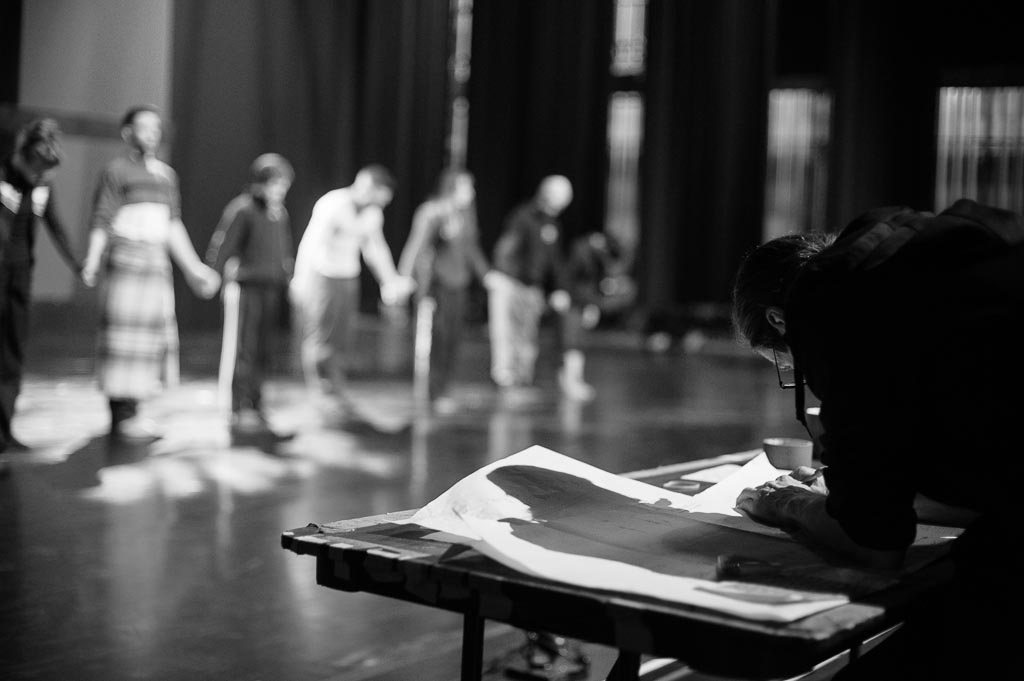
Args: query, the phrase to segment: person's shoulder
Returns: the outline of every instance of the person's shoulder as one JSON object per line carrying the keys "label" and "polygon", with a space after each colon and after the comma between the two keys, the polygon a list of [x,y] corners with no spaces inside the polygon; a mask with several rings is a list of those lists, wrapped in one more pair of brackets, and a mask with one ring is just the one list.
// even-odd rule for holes
{"label": "person's shoulder", "polygon": [[233,216],[245,212],[252,212],[255,208],[253,198],[247,193],[242,193],[231,199],[226,205],[224,209],[224,214]]}
{"label": "person's shoulder", "polygon": [[167,163],[158,159],[154,159],[153,164],[156,174],[160,175],[172,183],[177,184],[178,180],[178,173]]}
{"label": "person's shoulder", "polygon": [[351,202],[350,194],[346,188],[337,188],[328,191],[321,195],[315,203],[319,206],[324,207],[329,207],[342,206]]}

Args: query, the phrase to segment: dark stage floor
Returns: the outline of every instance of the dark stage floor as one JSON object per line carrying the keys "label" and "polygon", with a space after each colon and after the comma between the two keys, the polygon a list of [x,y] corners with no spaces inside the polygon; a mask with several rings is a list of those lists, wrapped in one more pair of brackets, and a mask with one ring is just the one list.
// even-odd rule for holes
{"label": "dark stage floor", "polygon": [[[479,329],[465,345],[456,394],[461,409],[448,416],[421,415],[412,400],[409,327],[368,323],[360,334],[359,367],[351,389],[365,419],[347,430],[325,429],[314,419],[286,348],[266,394],[275,426],[298,434],[275,450],[229,446],[225,419],[218,407],[215,377],[219,341],[215,333],[183,336],[183,383],[146,406],[169,430],[166,438],[148,447],[112,447],[105,437],[107,407],[92,383],[90,345],[63,331],[35,330],[30,367],[15,423],[15,434],[34,449],[0,458],[0,679],[120,680],[125,679],[335,680],[457,678],[461,623],[458,616],[372,596],[331,591],[315,585],[314,560],[280,549],[280,532],[312,522],[356,517],[421,506],[477,467],[537,443],[616,473],[754,448],[767,435],[800,435],[791,418],[790,395],[779,391],[772,368],[724,340],[689,338],[688,348],[652,355],[639,340],[621,332],[598,335],[586,369],[599,394],[585,405],[560,399],[554,380],[555,357],[542,359],[536,394],[510,403],[500,398],[487,379],[488,348]],[[495,624],[487,630],[491,659],[522,642],[519,633]],[[593,646],[593,678],[603,678],[611,657]]]}

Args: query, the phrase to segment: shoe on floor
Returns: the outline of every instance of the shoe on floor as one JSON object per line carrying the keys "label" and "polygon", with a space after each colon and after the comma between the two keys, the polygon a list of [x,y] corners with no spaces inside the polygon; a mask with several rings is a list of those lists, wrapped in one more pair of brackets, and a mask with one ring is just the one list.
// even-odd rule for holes
{"label": "shoe on floor", "polygon": [[563,394],[569,399],[583,401],[589,401],[595,398],[596,392],[593,386],[581,380],[573,380],[568,378],[563,371],[559,373],[559,384]]}
{"label": "shoe on floor", "polygon": [[163,431],[156,422],[150,419],[135,416],[120,422],[113,427],[112,432],[113,435],[120,438],[130,440],[154,440],[162,438],[164,434]]}
{"label": "shoe on floor", "polygon": [[442,415],[450,415],[456,413],[459,408],[458,402],[453,398],[449,396],[441,396],[434,399],[432,403],[432,409],[435,414]]}

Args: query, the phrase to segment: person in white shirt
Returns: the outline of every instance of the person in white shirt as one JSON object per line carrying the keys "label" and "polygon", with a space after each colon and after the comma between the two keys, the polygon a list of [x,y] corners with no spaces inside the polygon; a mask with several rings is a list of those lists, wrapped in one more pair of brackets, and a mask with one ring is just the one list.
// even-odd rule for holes
{"label": "person in white shirt", "polygon": [[300,355],[305,379],[313,397],[329,417],[343,415],[348,403],[345,393],[345,357],[354,344],[355,324],[359,313],[361,258],[365,261],[381,287],[381,299],[387,304],[393,304],[408,296],[414,288],[413,280],[398,275],[392,254],[383,234],[384,209],[392,200],[395,183],[392,174],[382,166],[374,164],[361,168],[350,186],[332,190],[320,198],[314,206],[311,218],[297,249],[294,273],[290,288],[292,302],[299,314],[301,341]]}

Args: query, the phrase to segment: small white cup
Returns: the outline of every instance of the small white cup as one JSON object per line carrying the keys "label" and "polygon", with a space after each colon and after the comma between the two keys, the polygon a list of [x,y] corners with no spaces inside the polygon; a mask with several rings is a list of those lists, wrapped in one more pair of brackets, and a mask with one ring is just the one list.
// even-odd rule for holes
{"label": "small white cup", "polygon": [[801,466],[811,466],[813,455],[813,442],[809,440],[796,438],[766,438],[763,442],[763,447],[769,461],[775,468],[791,471]]}

